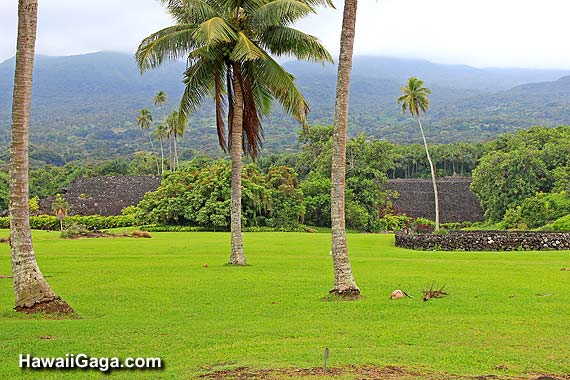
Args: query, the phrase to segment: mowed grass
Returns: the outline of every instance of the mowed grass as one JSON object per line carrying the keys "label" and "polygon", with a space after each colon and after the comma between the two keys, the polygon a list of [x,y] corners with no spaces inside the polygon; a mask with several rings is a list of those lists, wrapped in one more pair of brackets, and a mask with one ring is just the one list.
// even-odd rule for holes
{"label": "mowed grass", "polygon": [[[420,252],[394,248],[392,235],[351,234],[348,238],[353,270],[365,298],[355,302],[322,302],[333,284],[329,234],[275,233],[245,233],[244,240],[249,266],[240,268],[224,266],[229,254],[229,233],[153,233],[153,239],[87,239],[70,241],[59,239],[58,233],[37,231],[33,234],[38,261],[52,288],[75,308],[81,320],[49,320],[21,315],[12,311],[14,300],[11,279],[0,279],[0,379],[191,379],[209,371],[244,366],[255,368],[300,368],[321,366],[325,347],[330,349],[329,367],[370,364],[403,366],[409,369],[470,375],[493,374],[525,375],[531,373],[569,374],[570,368],[570,272],[559,270],[570,265],[570,252],[514,252],[506,253]],[[21,371],[18,367],[18,353],[52,357],[81,353],[102,357],[162,357],[166,367],[163,371],[114,371],[106,375],[95,371]],[[421,290],[433,283],[446,284],[449,297],[422,303]],[[10,274],[9,247],[3,243],[0,247],[0,275]],[[411,293],[415,299],[389,300],[390,291],[399,288]],[[0,230],[0,237],[9,233]]]}

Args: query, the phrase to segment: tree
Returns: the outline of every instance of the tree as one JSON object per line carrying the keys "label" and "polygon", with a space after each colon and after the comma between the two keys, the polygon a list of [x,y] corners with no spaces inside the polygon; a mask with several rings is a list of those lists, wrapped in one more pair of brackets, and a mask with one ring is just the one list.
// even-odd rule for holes
{"label": "tree", "polygon": [[[184,75],[185,90],[180,103],[180,112],[186,117],[195,112],[206,97],[213,96],[216,110],[216,123],[219,143],[224,151],[230,149],[232,161],[232,178],[231,205],[232,211],[230,264],[245,265],[241,229],[241,184],[242,156],[244,152],[254,158],[257,156],[262,138],[261,117],[269,113],[272,101],[277,100],[287,112],[305,126],[308,104],[295,84],[293,76],[274,60],[272,56],[290,56],[313,61],[332,61],[329,54],[316,37],[308,35],[290,27],[296,21],[315,11],[313,5],[322,4],[327,0],[272,0],[264,2],[256,2],[249,0],[227,1],[199,0],[162,0],[178,24],[157,32],[143,40],[136,54],[137,61],[142,71],[159,66],[166,59],[188,58],[188,68]],[[226,138],[223,116],[226,103],[229,131],[229,145]]]}
{"label": "tree", "polygon": [[187,124],[187,120],[185,116],[178,112],[179,111],[173,110],[166,120],[168,135],[172,137],[173,143],[173,156],[171,166],[171,170],[176,171],[178,167],[178,152],[177,147],[178,139],[182,137],[185,133]]}
{"label": "tree", "polygon": [[[150,111],[146,108],[139,110],[139,114],[136,119],[138,125],[143,131],[144,136],[145,130],[148,131],[151,126],[153,121],[153,117]],[[151,147],[151,152],[154,152],[154,144],[153,144],[151,135],[149,132],[148,136]],[[159,165],[157,160],[156,165],[158,174],[160,175],[160,170]]]}
{"label": "tree", "polygon": [[156,137],[160,144],[161,156],[161,175],[165,176],[164,175],[164,155],[163,142],[164,140],[169,138],[169,135],[168,130],[165,126],[165,125],[161,123],[157,127],[154,133]]}
{"label": "tree", "polygon": [[167,101],[167,96],[165,92],[164,91],[160,91],[155,95],[154,100],[154,104],[162,110],[162,109],[164,105]]}
{"label": "tree", "polygon": [[348,104],[356,18],[357,0],[345,0],[342,25],[338,69],[334,121],[332,162],[331,179],[332,183],[331,190],[331,216],[332,238],[332,255],[334,271],[334,287],[329,293],[345,297],[358,297],[361,291],[356,284],[352,271],[348,254],[345,220],[346,152]]}
{"label": "tree", "polygon": [[401,88],[403,94],[398,99],[398,104],[401,105],[403,113],[409,112],[412,117],[416,117],[421,133],[427,158],[430,168],[434,192],[435,208],[435,229],[439,231],[439,210],[438,193],[436,180],[435,169],[432,161],[430,155],[426,139],[420,118],[420,112],[427,112],[429,104],[429,94],[431,94],[431,90],[423,86],[424,82],[416,77],[409,78],[406,86]]}
{"label": "tree", "polygon": [[55,216],[56,216],[60,223],[60,231],[64,232],[63,231],[63,222],[69,211],[69,205],[67,201],[60,195],[62,194],[56,194],[56,198],[52,204],[52,210]]}
{"label": "tree", "polygon": [[29,313],[44,312],[51,313],[55,312],[66,313],[74,312],[67,303],[59,298],[50,287],[42,274],[36,260],[32,242],[31,230],[29,220],[29,132],[32,87],[32,79],[34,60],[37,23],[37,0],[20,0],[18,4],[18,29],[16,63],[12,111],[12,138],[10,150],[10,203],[9,207],[10,221],[11,257],[15,295],[16,299],[15,310],[21,312]]}

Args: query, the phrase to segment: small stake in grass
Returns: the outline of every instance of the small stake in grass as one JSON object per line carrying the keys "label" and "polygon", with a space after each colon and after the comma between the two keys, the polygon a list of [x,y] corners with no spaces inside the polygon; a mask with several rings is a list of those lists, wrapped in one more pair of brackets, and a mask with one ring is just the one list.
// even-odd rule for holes
{"label": "small stake in grass", "polygon": [[327,362],[329,355],[329,350],[327,346],[325,349],[324,361],[324,365],[323,370],[326,374],[327,368]]}

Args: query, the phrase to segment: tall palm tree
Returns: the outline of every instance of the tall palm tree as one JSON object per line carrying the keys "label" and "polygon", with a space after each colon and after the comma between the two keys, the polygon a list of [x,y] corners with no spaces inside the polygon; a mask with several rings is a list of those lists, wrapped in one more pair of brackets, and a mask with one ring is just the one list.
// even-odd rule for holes
{"label": "tall palm tree", "polygon": [[[267,0],[263,1],[243,0],[162,0],[177,24],[157,32],[143,40],[136,54],[137,60],[142,71],[159,66],[166,59],[188,58],[188,68],[184,76],[185,88],[180,105],[180,111],[185,117],[196,111],[206,97],[212,96],[215,102],[217,131],[220,145],[224,151],[230,148],[232,162],[231,221],[231,245],[230,264],[245,265],[241,229],[241,182],[242,156],[244,152],[256,158],[262,138],[261,117],[269,113],[272,101],[277,99],[286,112],[305,125],[308,104],[295,84],[293,76],[274,60],[272,56],[286,55],[313,61],[332,61],[329,54],[316,37],[305,34],[291,27],[294,22],[315,11],[313,5],[328,4],[327,0]],[[226,104],[229,130],[229,144],[226,139],[224,123],[224,113]]]}
{"label": "tall palm tree", "polygon": [[356,284],[352,271],[348,254],[345,223],[345,192],[347,123],[350,81],[356,20],[357,0],[345,0],[344,6],[337,80],[333,135],[332,169],[331,174],[332,185],[331,190],[332,253],[334,272],[334,287],[330,293],[349,298],[358,297],[361,291]]}
{"label": "tall palm tree", "polygon": [[[149,130],[153,122],[153,117],[150,111],[146,108],[139,110],[139,114],[136,119],[138,125],[143,132],[144,137],[145,131]],[[151,147],[152,154],[154,154],[154,145],[152,141],[152,137],[149,132],[148,136]],[[160,175],[160,170],[159,165],[157,160],[156,162],[158,175]]]}
{"label": "tall palm tree", "polygon": [[160,144],[161,156],[161,175],[164,175],[164,156],[163,141],[168,138],[169,138],[168,130],[166,126],[165,125],[161,123],[157,127],[154,133],[156,137]]}
{"label": "tall palm tree", "polygon": [[37,0],[20,0],[18,4],[18,30],[15,77],[12,110],[12,138],[10,152],[10,203],[9,207],[10,217],[11,259],[16,302],[15,309],[20,312],[32,313],[37,312],[58,312],[65,313],[74,311],[55,294],[46,281],[37,263],[33,247],[29,217],[29,131],[32,88],[32,77],[34,61],[37,20]]}
{"label": "tall palm tree", "polygon": [[166,120],[168,133],[173,139],[173,156],[172,171],[177,171],[179,162],[178,157],[177,143],[179,139],[182,138],[186,131],[187,123],[187,118],[177,110],[173,110]]}
{"label": "tall palm tree", "polygon": [[412,77],[408,79],[406,86],[401,88],[402,95],[398,98],[398,104],[401,105],[403,113],[409,112],[412,117],[416,117],[421,133],[427,158],[430,168],[434,192],[435,208],[435,229],[439,231],[439,210],[438,193],[434,166],[431,159],[424,131],[421,123],[420,114],[422,112],[426,113],[429,106],[429,94],[431,94],[431,90],[423,86],[424,82],[416,77]]}

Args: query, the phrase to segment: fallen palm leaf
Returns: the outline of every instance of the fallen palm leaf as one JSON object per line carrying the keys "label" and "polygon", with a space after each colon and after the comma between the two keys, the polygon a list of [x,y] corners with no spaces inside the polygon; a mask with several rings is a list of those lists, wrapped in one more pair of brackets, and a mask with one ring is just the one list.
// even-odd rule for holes
{"label": "fallen palm leaf", "polygon": [[448,293],[443,291],[445,287],[445,285],[442,286],[438,288],[434,288],[433,282],[429,289],[423,291],[423,301],[427,301],[432,298],[442,298],[448,295]]}

